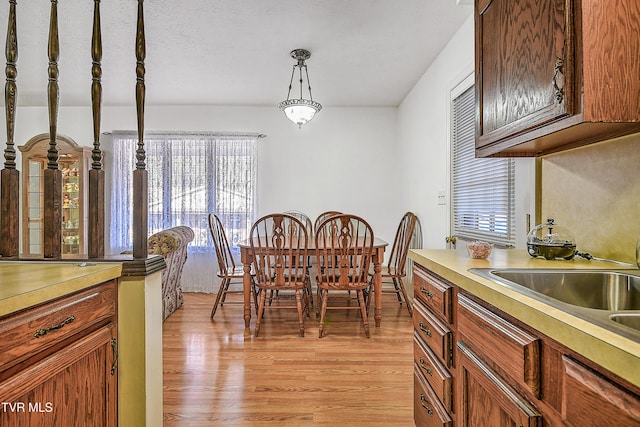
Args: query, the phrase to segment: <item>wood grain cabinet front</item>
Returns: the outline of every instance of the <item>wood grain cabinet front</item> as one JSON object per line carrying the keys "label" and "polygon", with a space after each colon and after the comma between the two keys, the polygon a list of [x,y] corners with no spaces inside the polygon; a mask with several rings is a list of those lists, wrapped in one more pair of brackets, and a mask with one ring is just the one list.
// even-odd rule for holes
{"label": "wood grain cabinet front", "polygon": [[640,79],[640,63],[637,59],[640,42],[637,34],[640,23],[640,7],[637,0],[618,0],[611,4],[597,0],[475,0],[476,153],[477,157],[498,156],[538,156],[640,131]]}
{"label": "wood grain cabinet front", "polygon": [[[470,427],[555,426],[608,426],[633,427],[640,426],[640,389],[531,327],[518,318],[507,314],[475,295],[418,264],[413,265],[417,286],[439,296],[431,299],[416,295],[414,303],[414,418],[417,426],[446,425]],[[449,311],[441,302],[444,295],[451,298],[452,306]],[[444,321],[447,312],[451,313],[451,323]],[[454,347],[447,351],[449,341]]]}
{"label": "wood grain cabinet front", "polygon": [[632,427],[640,425],[640,397],[635,394],[624,389],[567,356],[562,356],[563,369],[563,393],[562,416],[563,421],[569,425],[577,427],[589,425],[600,426]]}
{"label": "wood grain cabinet front", "polygon": [[535,407],[515,390],[498,374],[489,367],[470,349],[464,343],[458,342],[459,368],[459,404],[458,415],[459,425],[471,427],[484,427],[488,426],[503,427],[515,426],[526,427],[542,426],[542,415]]}
{"label": "wood grain cabinet front", "polygon": [[414,418],[416,426],[421,427],[449,427],[453,426],[453,421],[450,415],[442,405],[428,383],[424,379],[417,366],[414,366]]}
{"label": "wood grain cabinet front", "polygon": [[0,409],[0,426],[93,426],[100,427],[117,425],[117,282],[113,280],[0,319],[0,393],[3,405]]}
{"label": "wood grain cabinet front", "polygon": [[414,281],[414,295],[422,302],[424,306],[429,308],[431,312],[444,321],[450,324],[453,322],[453,303],[453,286],[435,275],[423,269],[418,266],[414,271],[413,279]]}
{"label": "wood grain cabinet front", "polygon": [[416,264],[414,264],[414,308],[413,312],[414,332],[414,415],[416,426],[455,426],[455,389],[454,349],[455,337],[455,316],[453,311],[455,298],[454,286],[435,274]]}
{"label": "wood grain cabinet front", "polygon": [[541,348],[540,339],[515,325],[472,300],[464,295],[458,294],[458,341],[463,342],[472,349],[495,370],[510,378],[518,387],[524,387],[536,397],[540,397],[541,357]]}

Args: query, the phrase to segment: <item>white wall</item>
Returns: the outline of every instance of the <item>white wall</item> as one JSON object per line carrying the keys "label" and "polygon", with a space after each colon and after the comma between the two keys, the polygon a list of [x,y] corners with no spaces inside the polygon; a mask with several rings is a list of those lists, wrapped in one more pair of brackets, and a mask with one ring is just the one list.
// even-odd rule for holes
{"label": "white wall", "polygon": [[[258,215],[285,210],[300,210],[306,212],[313,218],[324,210],[337,210],[358,214],[368,220],[379,237],[392,242],[398,221],[404,212],[399,204],[398,179],[393,169],[396,128],[396,108],[333,108],[326,106],[311,122],[299,129],[275,106],[269,107],[201,106],[145,107],[145,130],[243,131],[264,133],[268,137],[259,140],[258,189]],[[62,107],[58,119],[58,133],[69,136],[81,145],[92,146],[93,138],[91,107]],[[48,113],[46,107],[23,107],[18,109],[16,117],[15,144],[22,145],[34,135],[48,131]],[[135,106],[127,107],[103,107],[101,131],[136,129],[136,115]],[[103,147],[108,153],[110,137],[102,136]],[[3,120],[0,129],[1,135],[6,135],[5,125]],[[4,150],[6,138],[1,138],[0,150]],[[20,168],[21,160],[18,156],[17,162]]]}
{"label": "white wall", "polygon": [[[401,172],[403,181],[407,183],[401,196],[401,204],[408,206],[417,214],[422,223],[425,248],[445,248],[445,238],[448,234],[449,212],[448,198],[449,127],[450,91],[467,75],[473,72],[474,49],[473,16],[471,16],[454,36],[398,108],[398,129],[399,161],[403,166]],[[437,205],[437,196],[439,191],[445,191],[447,195],[447,205]]]}
{"label": "white wall", "polygon": [[[474,19],[470,16],[427,70],[398,108],[398,172],[403,183],[400,204],[418,215],[423,227],[424,248],[446,248],[445,237],[450,234],[450,182],[449,178],[450,160],[450,109],[451,91],[474,70]],[[525,248],[526,236],[526,213],[530,213],[533,219],[534,203],[534,161],[530,159],[516,159],[516,246]],[[438,192],[446,192],[445,205],[438,204]]]}

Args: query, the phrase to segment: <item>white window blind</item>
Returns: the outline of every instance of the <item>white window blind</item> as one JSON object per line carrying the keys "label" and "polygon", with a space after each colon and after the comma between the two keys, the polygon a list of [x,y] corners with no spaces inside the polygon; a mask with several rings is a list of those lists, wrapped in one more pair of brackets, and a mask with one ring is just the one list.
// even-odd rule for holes
{"label": "white window blind", "polygon": [[515,246],[515,227],[514,214],[515,204],[514,189],[515,165],[513,159],[503,158],[475,158],[475,107],[474,90],[472,86],[453,100],[452,195],[452,218],[453,234],[461,238],[488,241],[492,243],[508,246]]}

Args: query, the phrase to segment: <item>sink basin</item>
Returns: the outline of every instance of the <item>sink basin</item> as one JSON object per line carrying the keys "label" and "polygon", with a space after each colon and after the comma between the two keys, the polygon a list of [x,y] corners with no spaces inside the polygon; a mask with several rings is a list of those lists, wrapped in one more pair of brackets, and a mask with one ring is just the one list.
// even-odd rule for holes
{"label": "sink basin", "polygon": [[567,304],[588,308],[604,310],[640,310],[640,276],[616,271],[534,270],[512,270],[492,270],[491,274]]}
{"label": "sink basin", "polygon": [[640,331],[640,313],[616,313],[611,315],[610,314],[610,319],[618,323],[633,329]]}
{"label": "sink basin", "polygon": [[562,269],[508,269],[474,268],[469,271],[496,283],[534,298],[616,333],[640,342],[640,270],[584,270]]}

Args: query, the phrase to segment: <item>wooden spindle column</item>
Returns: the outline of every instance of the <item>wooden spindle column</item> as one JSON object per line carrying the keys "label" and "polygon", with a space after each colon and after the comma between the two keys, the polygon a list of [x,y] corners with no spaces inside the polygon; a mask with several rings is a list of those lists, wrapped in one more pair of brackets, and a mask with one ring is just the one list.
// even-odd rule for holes
{"label": "wooden spindle column", "polygon": [[62,172],[59,168],[58,161],[59,156],[56,144],[59,93],[58,78],[59,73],[58,68],[59,47],[58,32],[57,0],[51,0],[50,25],[49,31],[48,52],[49,59],[48,74],[49,78],[48,87],[49,133],[49,148],[47,154],[47,168],[43,171],[44,181],[44,257],[57,259],[61,258],[62,238]]}
{"label": "wooden spindle column", "polygon": [[136,96],[138,139],[138,147],[136,151],[136,169],[133,173],[133,216],[132,220],[133,230],[133,258],[146,258],[148,254],[147,242],[148,236],[148,176],[145,163],[146,157],[144,146],[144,132],[145,76],[145,68],[144,61],[146,54],[143,9],[143,0],[138,0],[136,43],[136,56],[137,60],[136,71]]}
{"label": "wooden spindle column", "polygon": [[16,13],[16,0],[9,0],[10,6],[8,20],[8,26],[6,42],[6,70],[5,103],[7,142],[4,154],[5,159],[4,168],[0,175],[0,254],[4,257],[17,257],[19,253],[19,185],[20,173],[16,168],[16,154],[14,142],[15,113],[17,90],[16,84],[17,70],[16,64],[18,55]]}
{"label": "wooden spindle column", "polygon": [[101,107],[102,89],[101,82],[102,70],[101,66],[102,50],[100,10],[100,0],[94,0],[93,28],[91,49],[92,59],[92,80],[91,91],[93,122],[93,144],[91,169],[89,175],[88,204],[89,208],[88,217],[88,258],[100,258],[104,256],[105,227],[104,218],[104,206],[105,202],[104,193],[104,171],[102,167],[102,153],[100,145]]}

